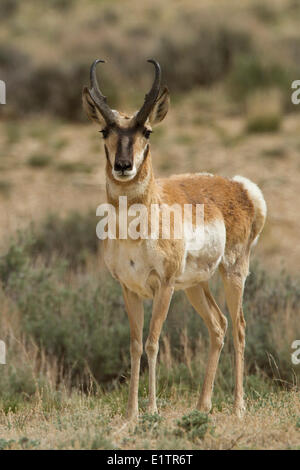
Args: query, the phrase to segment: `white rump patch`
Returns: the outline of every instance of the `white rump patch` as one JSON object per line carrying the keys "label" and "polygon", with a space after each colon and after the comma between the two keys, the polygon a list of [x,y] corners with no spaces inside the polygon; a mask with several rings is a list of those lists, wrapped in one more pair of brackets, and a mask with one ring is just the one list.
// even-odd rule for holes
{"label": "white rump patch", "polygon": [[257,185],[247,178],[242,176],[237,175],[233,177],[233,180],[242,184],[247,191],[251,200],[253,203],[256,211],[260,211],[261,215],[265,218],[267,213],[267,208],[266,203],[261,190],[260,189]]}
{"label": "white rump patch", "polygon": [[[261,190],[257,185],[247,178],[242,176],[237,175],[232,178],[232,180],[241,183],[248,194],[250,199],[253,203],[256,215],[261,217],[262,219],[266,219],[267,209],[266,203]],[[258,240],[259,234],[253,242],[252,246],[256,244]]]}

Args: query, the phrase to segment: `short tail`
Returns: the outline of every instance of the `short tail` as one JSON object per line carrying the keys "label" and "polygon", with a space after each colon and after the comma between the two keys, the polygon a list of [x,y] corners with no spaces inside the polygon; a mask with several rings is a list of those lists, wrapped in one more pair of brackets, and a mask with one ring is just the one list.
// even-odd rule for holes
{"label": "short tail", "polygon": [[256,244],[258,240],[259,236],[263,229],[265,222],[267,214],[267,206],[262,192],[257,185],[247,178],[238,175],[233,177],[233,180],[242,184],[244,188],[247,192],[249,197],[253,204],[255,211],[255,218],[253,228],[253,239],[252,246]]}

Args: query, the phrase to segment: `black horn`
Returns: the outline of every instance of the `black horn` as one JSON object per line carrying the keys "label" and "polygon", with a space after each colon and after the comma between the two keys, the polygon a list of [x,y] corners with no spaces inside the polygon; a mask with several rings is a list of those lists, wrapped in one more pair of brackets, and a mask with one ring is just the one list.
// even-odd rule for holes
{"label": "black horn", "polygon": [[161,69],[159,63],[153,59],[149,59],[148,62],[153,64],[155,68],[155,75],[153,83],[151,88],[149,92],[145,96],[144,103],[141,108],[138,112],[135,118],[135,122],[139,125],[143,125],[144,124],[153,108],[159,94],[161,82]]}
{"label": "black horn", "polygon": [[111,125],[115,123],[115,117],[113,112],[108,105],[106,101],[106,97],[100,91],[97,79],[96,71],[96,67],[98,63],[105,63],[105,61],[100,59],[96,59],[92,64],[90,70],[90,81],[91,87],[89,90],[90,95],[99,108],[101,113],[108,125]]}

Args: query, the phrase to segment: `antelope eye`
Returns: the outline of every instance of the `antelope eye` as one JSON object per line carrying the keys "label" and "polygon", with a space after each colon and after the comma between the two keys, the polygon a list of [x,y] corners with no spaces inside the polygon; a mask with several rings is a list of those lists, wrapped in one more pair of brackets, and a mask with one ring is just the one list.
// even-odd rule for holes
{"label": "antelope eye", "polygon": [[143,134],[146,139],[149,139],[152,132],[152,131],[148,129],[144,129]]}
{"label": "antelope eye", "polygon": [[109,132],[108,128],[106,128],[98,132],[102,133],[102,135],[104,139],[108,137]]}

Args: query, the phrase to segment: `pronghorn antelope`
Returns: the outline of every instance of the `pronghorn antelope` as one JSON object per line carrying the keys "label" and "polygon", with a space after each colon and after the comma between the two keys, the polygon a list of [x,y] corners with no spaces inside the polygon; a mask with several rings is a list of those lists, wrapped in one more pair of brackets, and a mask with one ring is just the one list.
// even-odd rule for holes
{"label": "pronghorn antelope", "polygon": [[155,77],[151,88],[140,110],[130,117],[110,108],[98,85],[96,74],[96,65],[103,60],[97,60],[92,64],[90,72],[90,88],[83,88],[83,105],[89,117],[99,125],[103,134],[106,159],[106,183],[107,201],[119,211],[119,196],[127,196],[129,204],[142,204],[148,208],[151,204],[164,205],[204,204],[204,242],[199,250],[189,250],[187,235],[177,239],[124,239],[118,238],[104,240],[104,260],[111,274],[121,283],[130,326],[131,375],[127,413],[129,418],[138,416],[138,390],[143,331],[143,298],[154,298],[149,334],[145,346],[149,367],[149,413],[157,412],[155,371],[161,330],[167,314],[174,289],[182,289],[197,312],[204,320],[210,334],[210,349],[204,381],[197,408],[207,413],[211,408],[211,399],[216,371],[227,327],[227,320],[219,308],[210,291],[208,281],[218,268],[224,283],[226,300],[232,321],[235,352],[235,412],[240,417],[244,412],[243,381],[245,334],[245,323],[242,306],[244,284],[248,271],[250,252],[264,226],[266,214],[266,204],[260,189],[251,181],[238,175],[231,179],[204,173],[176,175],[165,179],[156,179],[153,174],[149,140],[153,127],[165,118],[169,105],[169,92],[165,86],[161,91],[161,71],[158,62],[150,59],[155,68]]}

